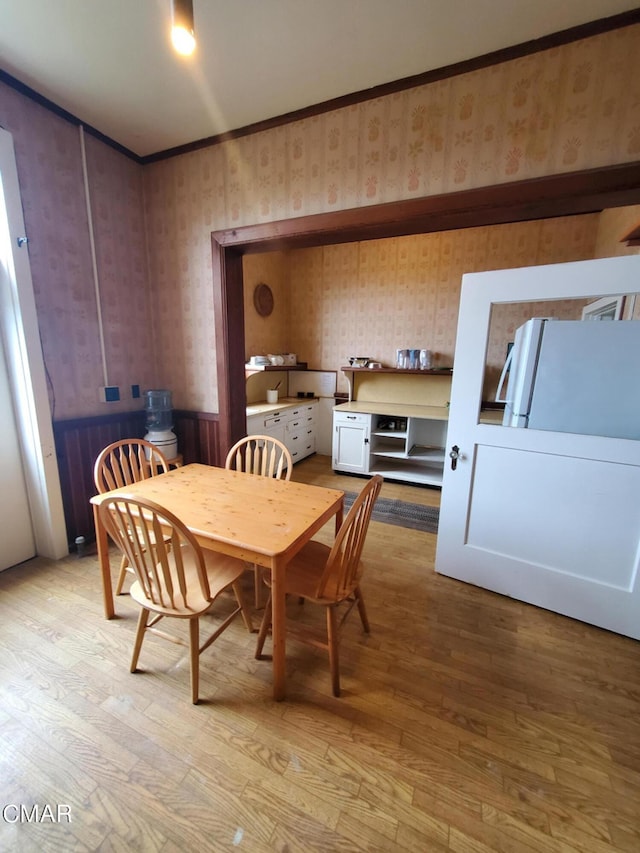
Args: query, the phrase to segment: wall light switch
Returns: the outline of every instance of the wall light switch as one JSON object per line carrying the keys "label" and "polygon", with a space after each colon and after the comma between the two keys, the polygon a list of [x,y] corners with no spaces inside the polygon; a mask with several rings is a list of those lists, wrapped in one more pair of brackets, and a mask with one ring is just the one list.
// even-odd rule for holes
{"label": "wall light switch", "polygon": [[100,400],[103,402],[116,402],[120,400],[120,392],[118,386],[106,386],[99,389]]}

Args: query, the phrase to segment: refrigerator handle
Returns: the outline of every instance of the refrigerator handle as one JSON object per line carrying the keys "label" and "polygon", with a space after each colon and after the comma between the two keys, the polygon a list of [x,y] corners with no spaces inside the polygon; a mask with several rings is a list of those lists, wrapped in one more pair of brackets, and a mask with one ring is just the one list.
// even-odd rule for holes
{"label": "refrigerator handle", "polygon": [[501,396],[508,371],[509,371],[513,357],[514,347],[512,347],[507,356],[501,373],[495,397],[495,402],[503,403],[507,403],[506,398],[501,400]]}

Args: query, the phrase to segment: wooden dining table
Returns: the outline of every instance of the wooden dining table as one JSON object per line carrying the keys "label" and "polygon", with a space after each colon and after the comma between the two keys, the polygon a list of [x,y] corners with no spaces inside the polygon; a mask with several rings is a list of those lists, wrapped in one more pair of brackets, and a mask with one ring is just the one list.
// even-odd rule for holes
{"label": "wooden dining table", "polygon": [[118,495],[152,500],[174,513],[193,533],[203,548],[233,556],[269,569],[272,577],[273,696],[277,701],[285,698],[286,642],[285,576],[287,563],[325,524],[335,517],[336,532],[342,522],[344,491],[264,477],[201,464],[189,464],[157,476],[92,497],[99,563],[101,571],[105,617],[110,620],[115,614],[108,537],[99,517],[98,506],[106,499]]}

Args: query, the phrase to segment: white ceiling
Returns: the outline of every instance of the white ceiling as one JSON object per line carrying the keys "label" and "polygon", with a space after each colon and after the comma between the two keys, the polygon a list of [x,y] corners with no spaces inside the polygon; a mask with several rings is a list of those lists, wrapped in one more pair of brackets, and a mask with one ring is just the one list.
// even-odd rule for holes
{"label": "white ceiling", "polygon": [[189,61],[176,55],[169,46],[170,0],[0,0],[0,68],[134,153],[143,156],[208,137],[381,84],[391,82],[635,8],[639,0],[193,0],[198,51]]}

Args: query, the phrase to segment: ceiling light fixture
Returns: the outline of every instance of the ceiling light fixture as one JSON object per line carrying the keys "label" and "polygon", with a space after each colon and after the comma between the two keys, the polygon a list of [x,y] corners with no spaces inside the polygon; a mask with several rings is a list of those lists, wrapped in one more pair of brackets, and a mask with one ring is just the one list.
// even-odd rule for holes
{"label": "ceiling light fixture", "polygon": [[196,45],[194,30],[193,0],[172,0],[172,24],[171,37],[173,45],[176,51],[182,55],[189,56],[194,52]]}

